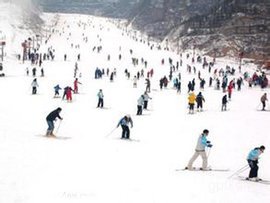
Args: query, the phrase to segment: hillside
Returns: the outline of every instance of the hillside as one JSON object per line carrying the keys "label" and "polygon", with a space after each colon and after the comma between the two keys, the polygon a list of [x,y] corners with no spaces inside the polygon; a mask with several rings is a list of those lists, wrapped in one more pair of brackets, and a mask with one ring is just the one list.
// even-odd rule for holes
{"label": "hillside", "polygon": [[[21,54],[21,52],[16,50],[21,47],[21,43],[30,38],[36,38],[36,35],[41,35],[43,32],[43,22],[40,11],[37,9],[36,5],[31,4],[28,0],[23,1],[17,0],[13,0],[12,2],[3,0],[3,2],[0,2],[0,11],[1,9],[0,16],[1,22],[0,27],[1,37],[0,35],[1,40],[6,42],[5,51],[8,57],[16,57],[17,54]],[[18,33],[23,33],[23,35],[18,35]]]}
{"label": "hillside", "polygon": [[126,1],[122,0],[114,1],[95,1],[91,0],[75,1],[55,1],[43,0],[43,6],[46,11],[70,12],[96,14],[103,16],[128,19],[134,28],[139,30],[154,38],[163,41],[168,41],[172,49],[184,49],[194,48],[202,50],[211,55],[222,56],[228,55],[238,57],[239,52],[244,52],[246,57],[255,59],[260,62],[269,59],[270,47],[269,31],[270,29],[270,3],[266,0],[261,0],[257,1],[253,0],[171,0],[167,1],[161,0],[132,0]]}

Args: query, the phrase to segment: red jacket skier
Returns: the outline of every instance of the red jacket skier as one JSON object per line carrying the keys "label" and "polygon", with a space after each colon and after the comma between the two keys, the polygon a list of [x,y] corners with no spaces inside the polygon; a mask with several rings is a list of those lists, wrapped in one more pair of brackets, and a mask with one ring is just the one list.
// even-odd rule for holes
{"label": "red jacket skier", "polygon": [[78,78],[76,78],[74,82],[74,93],[77,94],[78,92],[78,84],[82,84],[78,81]]}

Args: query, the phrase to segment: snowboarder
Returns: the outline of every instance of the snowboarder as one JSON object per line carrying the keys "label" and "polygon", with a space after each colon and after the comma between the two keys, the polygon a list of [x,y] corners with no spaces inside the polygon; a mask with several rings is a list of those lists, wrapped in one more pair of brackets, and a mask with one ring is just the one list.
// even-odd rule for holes
{"label": "snowboarder", "polygon": [[264,93],[261,98],[262,107],[262,111],[265,111],[266,101],[268,101],[267,97],[267,93]]}
{"label": "snowboarder", "polygon": [[197,143],[197,145],[195,149],[195,153],[194,154],[190,160],[186,169],[191,170],[193,170],[193,166],[192,168],[193,162],[198,158],[196,157],[201,156],[203,161],[202,166],[203,167],[199,169],[202,170],[207,170],[207,156],[205,151],[205,147],[207,147],[211,148],[213,146],[210,141],[207,140],[207,137],[209,133],[209,130],[205,129],[199,137]]}
{"label": "snowboarder", "polygon": [[98,107],[103,108],[103,100],[104,96],[102,90],[103,89],[100,89],[97,95],[98,97],[98,101],[97,108],[100,108]]}
{"label": "snowboarder", "polygon": [[118,124],[117,123],[117,128],[118,128],[120,124],[122,128],[122,134],[121,139],[128,139],[130,138],[130,134],[129,123],[132,129],[133,125],[133,122],[130,116],[131,115],[127,115],[125,116],[121,119],[120,120]]}
{"label": "snowboarder", "polygon": [[57,109],[53,111],[49,114],[48,115],[46,118],[47,124],[48,124],[48,128],[46,134],[46,136],[51,136],[55,137],[54,133],[53,135],[54,125],[54,120],[55,122],[56,118],[60,118],[58,119],[63,120],[63,118],[59,115],[62,109],[59,106]]}
{"label": "snowboarder", "polygon": [[250,151],[247,158],[248,163],[250,168],[249,177],[246,179],[249,180],[258,181],[262,179],[258,178],[258,168],[259,170],[258,164],[258,160],[260,155],[264,152],[265,148],[263,145],[261,146],[256,148]]}

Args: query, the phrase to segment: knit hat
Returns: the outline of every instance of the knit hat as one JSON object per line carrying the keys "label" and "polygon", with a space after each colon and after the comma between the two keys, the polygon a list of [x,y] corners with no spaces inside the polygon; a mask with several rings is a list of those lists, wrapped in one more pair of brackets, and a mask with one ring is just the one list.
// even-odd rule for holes
{"label": "knit hat", "polygon": [[261,145],[259,149],[261,150],[265,150],[265,146],[262,145],[262,147]]}
{"label": "knit hat", "polygon": [[209,130],[205,129],[203,131],[204,134],[209,133]]}

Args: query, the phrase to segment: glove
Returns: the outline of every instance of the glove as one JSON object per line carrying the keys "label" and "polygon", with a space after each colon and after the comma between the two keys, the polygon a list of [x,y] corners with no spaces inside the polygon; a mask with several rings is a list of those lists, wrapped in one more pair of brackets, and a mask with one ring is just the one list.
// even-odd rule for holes
{"label": "glove", "polygon": [[208,144],[209,144],[212,142],[210,141],[205,142]]}
{"label": "glove", "polygon": [[211,148],[213,145],[212,144],[208,144],[207,147]]}

